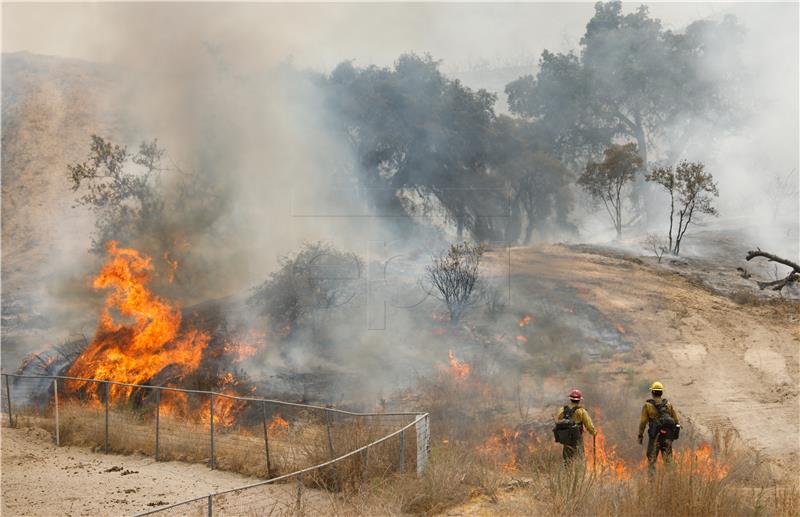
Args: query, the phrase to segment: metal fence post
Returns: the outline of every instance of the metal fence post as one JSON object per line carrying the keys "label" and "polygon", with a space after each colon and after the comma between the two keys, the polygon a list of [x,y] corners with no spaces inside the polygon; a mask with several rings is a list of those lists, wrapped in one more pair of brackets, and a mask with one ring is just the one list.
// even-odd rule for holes
{"label": "metal fence post", "polygon": [[109,409],[110,389],[110,385],[109,381],[104,381],[105,387],[105,415],[104,438],[104,451],[107,455],[109,451]]}
{"label": "metal fence post", "polygon": [[155,461],[159,461],[160,455],[160,407],[161,389],[162,388],[158,387],[155,394],[156,398],[155,419]]}
{"label": "metal fence post", "polygon": [[[326,412],[326,425],[327,437],[329,453],[329,459],[331,460],[335,459],[335,452],[333,444],[332,431],[332,420],[333,416],[330,412]],[[335,463],[331,465],[333,477],[334,489],[338,489],[339,485],[338,470]]]}
{"label": "metal fence post", "polygon": [[215,468],[215,454],[214,431],[214,397],[213,392],[210,396],[210,406],[209,404],[210,412],[210,468],[213,469]]}
{"label": "metal fence post", "polygon": [[266,401],[262,401],[262,422],[264,439],[265,447],[266,465],[267,471],[267,478],[270,479],[271,477],[271,469],[269,447],[268,431],[267,420],[267,416]]}
{"label": "metal fence post", "polygon": [[303,472],[297,476],[296,487],[296,514],[300,517],[302,514],[302,501],[301,496],[302,498],[303,476]]}
{"label": "metal fence post", "polygon": [[207,503],[208,511],[207,513],[208,517],[213,517],[213,494],[209,494],[207,498]]}
{"label": "metal fence post", "polygon": [[331,415],[327,413],[326,427],[328,447],[330,459],[334,459],[335,457],[332,434],[332,430]]}
{"label": "metal fence post", "polygon": [[53,378],[54,400],[55,426],[55,435],[56,445],[60,447],[59,414],[58,386],[58,378]]}
{"label": "metal fence post", "polygon": [[399,438],[400,441],[399,446],[400,451],[399,464],[399,471],[404,473],[405,469],[405,431],[401,431]]}
{"label": "metal fence post", "polygon": [[430,448],[430,440],[429,415],[426,415],[421,418],[418,417],[415,423],[416,445],[416,471],[418,476],[422,475],[427,464]]}
{"label": "metal fence post", "polygon": [[14,426],[12,411],[11,394],[9,382],[9,376],[6,374],[2,374],[5,378],[5,383],[7,399],[8,412],[9,426],[13,428]]}

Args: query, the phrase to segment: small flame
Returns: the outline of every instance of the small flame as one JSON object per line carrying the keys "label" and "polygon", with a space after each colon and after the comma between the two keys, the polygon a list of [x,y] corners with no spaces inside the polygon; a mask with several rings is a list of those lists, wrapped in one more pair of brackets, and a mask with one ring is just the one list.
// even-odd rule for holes
{"label": "small flame", "polygon": [[518,326],[521,328],[525,327],[530,324],[533,320],[533,316],[530,314],[525,314],[518,322]]}
{"label": "small flame", "polygon": [[470,372],[470,365],[466,362],[457,360],[452,350],[449,350],[448,355],[449,359],[450,371],[453,377],[458,381],[464,380],[469,376]]}
{"label": "small flame", "polygon": [[616,324],[616,329],[620,334],[624,334],[627,332],[622,324]]}
{"label": "small flame", "polygon": [[500,431],[487,438],[482,444],[476,447],[478,453],[488,458],[500,467],[506,472],[515,472],[519,470],[525,455],[533,453],[538,448],[539,440],[537,436],[531,430],[527,434],[504,427]]}
{"label": "small flame", "polygon": [[280,415],[276,413],[271,420],[268,426],[269,435],[277,437],[282,435],[289,431],[289,425],[287,421],[283,419]]}
{"label": "small flame", "polygon": [[224,354],[233,356],[233,362],[238,363],[243,361],[248,358],[256,355],[257,351],[256,347],[243,342],[231,342],[223,344],[223,352]]}
{"label": "small flame", "polygon": [[722,480],[727,476],[730,470],[730,465],[715,460],[713,456],[711,447],[707,444],[703,444],[696,449],[685,451],[674,451],[675,460],[681,467],[699,475],[702,478],[708,480]]}
{"label": "small flame", "polygon": [[[593,444],[597,449],[590,454],[586,454],[585,458],[588,471],[596,471],[597,475],[608,474],[619,480],[627,480],[631,478],[631,473],[624,460],[617,457],[616,445],[607,445],[606,435],[599,428]],[[585,444],[585,449],[588,453],[590,449]],[[587,432],[586,439],[591,440],[590,436]]]}
{"label": "small flame", "polygon": [[528,338],[522,335],[517,335],[516,337],[516,341],[519,343],[523,344],[528,342]]}
{"label": "small flame", "polygon": [[167,275],[167,280],[171,285],[174,281],[174,275],[178,268],[178,263],[177,259],[170,259],[169,252],[164,252],[163,257],[164,261],[168,264],[169,268]]}

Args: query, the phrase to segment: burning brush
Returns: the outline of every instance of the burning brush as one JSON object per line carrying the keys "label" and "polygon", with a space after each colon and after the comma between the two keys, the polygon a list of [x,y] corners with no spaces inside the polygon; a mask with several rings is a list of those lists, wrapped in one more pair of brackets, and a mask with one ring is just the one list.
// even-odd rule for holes
{"label": "burning brush", "polygon": [[[66,371],[69,376],[112,381],[129,384],[152,384],[184,387],[190,379],[197,388],[218,391],[231,396],[252,393],[255,388],[249,384],[243,372],[235,373],[234,364],[256,355],[258,348],[242,339],[215,339],[206,331],[185,322],[180,307],[156,295],[149,286],[155,275],[152,259],[131,248],[122,248],[112,240],[107,247],[109,259],[93,282],[93,288],[108,291],[94,338]],[[220,396],[214,414],[225,426],[235,421],[239,401]],[[111,384],[109,394],[112,401],[136,401],[135,388]],[[166,413],[187,414],[189,409],[179,394],[173,394],[174,401],[163,400]],[[97,383],[72,383],[73,389],[100,401]],[[169,265],[168,282],[177,266],[176,262]],[[257,335],[256,344],[265,344],[266,340]]]}

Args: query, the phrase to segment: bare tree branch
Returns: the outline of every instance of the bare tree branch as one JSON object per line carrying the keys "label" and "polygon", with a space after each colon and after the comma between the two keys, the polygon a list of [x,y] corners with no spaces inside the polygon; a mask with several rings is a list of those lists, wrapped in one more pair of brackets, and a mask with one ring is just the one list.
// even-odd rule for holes
{"label": "bare tree branch", "polygon": [[792,283],[800,281],[800,265],[792,261],[758,249],[749,251],[746,256],[746,260],[749,261],[757,257],[762,257],[774,262],[787,266],[792,269],[788,275],[783,278],[772,281],[764,282],[756,280],[760,290],[769,289],[780,292],[783,288]]}

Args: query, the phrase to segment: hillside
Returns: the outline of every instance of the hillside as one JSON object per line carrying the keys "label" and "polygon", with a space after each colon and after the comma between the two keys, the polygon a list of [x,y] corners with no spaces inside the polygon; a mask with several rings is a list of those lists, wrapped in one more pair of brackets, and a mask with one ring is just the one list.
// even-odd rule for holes
{"label": "hillside", "polygon": [[[795,413],[786,409],[798,405],[798,395],[794,388],[800,382],[800,315],[796,301],[750,300],[741,304],[688,276],[644,262],[639,258],[600,250],[562,245],[513,248],[491,253],[491,267],[510,271],[512,307],[530,308],[531,321],[521,333],[552,325],[551,319],[579,318],[587,331],[599,331],[604,322],[617,329],[621,345],[616,352],[585,349],[583,362],[566,371],[538,374],[531,370],[528,374],[540,386],[531,402],[529,424],[549,434],[550,412],[562,402],[564,385],[580,385],[601,428],[624,427],[626,439],[612,444],[621,453],[628,451],[638,460],[643,454],[635,445],[636,413],[613,414],[613,410],[640,404],[647,397],[641,382],[659,378],[667,387],[668,396],[683,419],[687,437],[675,443],[677,451],[690,450],[692,441],[734,435],[738,445],[756,451],[773,465],[772,474],[780,483],[791,483],[800,473],[796,437],[800,433],[800,424]],[[34,447],[29,456],[38,458],[38,447],[46,447],[65,471],[91,465],[95,471],[106,464],[121,465],[125,469],[151,473],[165,482],[157,500],[170,503],[186,498],[169,487],[181,485],[176,477],[185,470],[199,467],[210,486],[223,486],[217,475],[203,471],[204,467],[168,464],[159,467],[139,457],[91,457],[73,448],[54,448],[37,440],[23,447]],[[499,478],[505,488],[489,499],[479,491],[466,504],[445,511],[443,515],[528,515],[532,511],[545,515],[548,502],[544,495],[532,496],[526,488],[531,482],[525,469],[504,472]],[[134,510],[151,501],[153,492],[141,491],[119,497],[114,506],[117,511]],[[106,493],[128,492],[131,480],[98,473]],[[13,484],[19,474],[12,463],[4,464],[13,476],[3,476],[3,490],[8,497],[22,497],[16,493],[24,486]],[[617,407],[607,407],[597,401],[597,394],[634,393]],[[61,475],[56,469],[37,463],[36,475],[42,479]],[[434,435],[434,457],[448,452],[447,439]],[[42,511],[52,504],[51,498],[39,500],[33,496],[26,499]],[[395,503],[382,499],[371,500],[369,508],[387,508]],[[551,312],[541,312],[535,302],[544,298]],[[433,420],[438,429],[450,429],[450,422]],[[469,390],[469,385],[456,381],[450,389]],[[517,411],[507,413],[497,407],[497,415],[504,420]],[[424,407],[424,398],[407,402],[414,407]],[[203,487],[196,484],[191,490],[203,493]],[[76,465],[71,457],[87,457]],[[473,451],[469,461],[474,461],[479,452]],[[552,349],[553,357],[562,352]]]}
{"label": "hillside", "polygon": [[[105,66],[82,61],[35,55],[22,52],[2,55],[2,289],[3,361],[17,362],[20,349],[66,338],[59,329],[58,320],[67,316],[63,295],[71,291],[65,287],[76,280],[76,263],[87,258],[88,237],[92,222],[83,210],[73,209],[74,199],[67,180],[66,164],[84,159],[90,134],[117,135],[121,134],[121,121],[116,117],[112,97],[113,83]],[[91,332],[91,324],[85,330]]]}
{"label": "hillside", "polygon": [[643,377],[657,377],[668,386],[669,395],[683,414],[707,436],[715,430],[734,429],[743,441],[797,475],[799,457],[796,437],[800,434],[800,421],[795,413],[786,409],[798,405],[797,386],[800,382],[800,313],[797,302],[786,302],[742,305],[678,275],[643,264],[639,261],[580,252],[559,246],[540,248],[515,248],[512,252],[511,270],[516,285],[522,289],[533,280],[571,285],[580,297],[612,320],[624,326],[626,339],[642,358],[641,364],[630,365]]}

